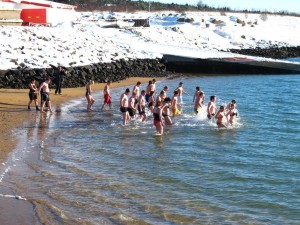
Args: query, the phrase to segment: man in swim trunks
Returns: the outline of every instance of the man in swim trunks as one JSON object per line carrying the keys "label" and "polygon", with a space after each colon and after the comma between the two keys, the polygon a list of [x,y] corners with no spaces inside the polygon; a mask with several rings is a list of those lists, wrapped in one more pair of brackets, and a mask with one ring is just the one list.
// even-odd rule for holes
{"label": "man in swim trunks", "polygon": [[111,103],[110,89],[111,81],[108,81],[104,88],[103,92],[104,94],[104,102],[101,108],[101,110],[103,110],[105,106],[105,105],[109,105],[110,110],[112,108]]}
{"label": "man in swim trunks", "polygon": [[189,95],[183,88],[183,83],[181,82],[180,81],[179,86],[174,90],[178,92],[178,96],[180,101],[179,102],[179,103],[183,103],[182,97],[183,93],[187,95]]}
{"label": "man in swim trunks", "polygon": [[138,110],[140,117],[140,118],[143,123],[146,119],[146,115],[145,110],[146,102],[145,98],[146,92],[145,90],[142,90],[140,97],[139,95],[138,104]]}
{"label": "man in swim trunks", "polygon": [[202,104],[204,100],[204,92],[201,91],[197,96],[194,106],[194,110],[196,114],[198,114],[200,109],[204,106]]}
{"label": "man in swim trunks", "polygon": [[136,99],[136,94],[133,92],[131,97],[129,98],[128,109],[129,117],[130,115],[131,119],[134,119],[135,118],[136,106],[137,108]]}
{"label": "man in swim trunks", "polygon": [[193,103],[194,103],[200,93],[200,88],[201,87],[197,86],[195,91],[193,99]]}
{"label": "man in swim trunks", "polygon": [[33,100],[35,104],[35,106],[37,111],[39,111],[37,100],[38,96],[38,92],[39,93],[37,88],[35,84],[35,79],[31,79],[31,81],[28,86],[29,88],[29,100],[30,98],[28,105],[28,110],[30,110],[30,106],[32,102]]}
{"label": "man in swim trunks", "polygon": [[164,90],[162,90],[158,96],[157,96],[155,101],[158,102],[158,101],[163,102],[164,102],[165,97],[166,99],[166,94]]}
{"label": "man in swim trunks", "polygon": [[46,103],[47,103],[49,111],[52,113],[53,111],[52,112],[50,97],[49,98],[50,90],[49,85],[51,82],[51,80],[48,76],[45,81],[46,82],[43,82],[39,88],[39,92],[43,91],[41,95],[42,103],[41,112],[45,113],[44,108]]}
{"label": "man in swim trunks", "polygon": [[181,113],[178,108],[178,92],[176,91],[174,91],[174,95],[173,95],[171,103],[172,107],[172,112],[174,117],[180,114]]}
{"label": "man in swim trunks", "polygon": [[141,83],[139,80],[134,87],[132,91],[132,94],[133,92],[136,96],[137,99],[140,95],[140,87]]}
{"label": "man in swim trunks", "polygon": [[216,110],[215,101],[216,103],[216,96],[210,96],[210,102],[208,103],[207,110],[207,115],[208,119],[211,119],[212,116],[215,116]]}
{"label": "man in swim trunks", "polygon": [[123,125],[125,126],[127,123],[129,119],[128,106],[128,96],[130,92],[129,88],[128,87],[122,95],[121,94],[120,103],[120,111],[122,112],[123,116]]}

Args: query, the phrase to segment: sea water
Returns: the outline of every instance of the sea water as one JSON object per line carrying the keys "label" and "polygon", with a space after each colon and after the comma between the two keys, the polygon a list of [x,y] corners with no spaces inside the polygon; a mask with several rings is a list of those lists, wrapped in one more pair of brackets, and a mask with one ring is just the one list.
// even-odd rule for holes
{"label": "sea water", "polygon": [[[127,87],[112,89],[113,110],[100,111],[103,98],[102,93],[95,93],[95,112],[86,112],[86,98],[73,100],[62,106],[55,106],[56,114],[38,114],[32,115],[35,121],[19,132],[23,135],[19,153],[15,153],[15,162],[5,180],[16,193],[34,204],[38,221],[45,224],[156,224],[168,225],[179,224],[300,224],[300,210],[300,80],[299,75],[246,75],[234,76],[226,75],[218,76],[189,75],[174,79],[167,79],[157,82],[157,90],[161,91],[166,84],[171,90],[166,94],[170,97],[180,81],[188,95],[183,95],[182,115],[173,118],[173,126],[165,128],[164,135],[157,137],[150,113],[145,123],[141,123],[138,119],[133,120],[126,126],[122,126],[122,116],[119,110],[119,97]],[[205,105],[212,94],[217,96],[216,107],[228,104],[232,99],[236,99],[240,118],[234,126],[227,129],[218,129],[214,121],[207,120],[205,114],[195,115],[193,109],[193,96],[197,85],[205,92]]]}

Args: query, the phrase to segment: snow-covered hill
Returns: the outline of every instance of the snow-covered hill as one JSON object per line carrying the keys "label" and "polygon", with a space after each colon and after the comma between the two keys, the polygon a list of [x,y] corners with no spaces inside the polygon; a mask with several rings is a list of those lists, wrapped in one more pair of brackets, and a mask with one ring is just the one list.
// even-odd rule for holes
{"label": "snow-covered hill", "polygon": [[[60,63],[67,67],[83,65],[99,62],[109,62],[123,58],[151,58],[162,57],[162,54],[170,54],[202,58],[235,56],[235,54],[225,52],[229,49],[252,48],[259,47],[264,48],[286,46],[300,46],[300,17],[252,14],[208,12],[190,12],[183,14],[171,12],[147,13],[143,12],[137,13],[98,13],[87,12],[78,14],[78,19],[81,23],[74,26],[68,23],[49,28],[43,27],[8,27],[1,26],[0,33],[0,69],[7,69],[25,66],[32,68],[45,68],[52,64]],[[129,28],[125,29],[109,28],[101,28],[89,18],[98,19],[113,17],[119,19],[149,18],[151,28]],[[191,22],[178,22],[180,21],[193,21]]]}

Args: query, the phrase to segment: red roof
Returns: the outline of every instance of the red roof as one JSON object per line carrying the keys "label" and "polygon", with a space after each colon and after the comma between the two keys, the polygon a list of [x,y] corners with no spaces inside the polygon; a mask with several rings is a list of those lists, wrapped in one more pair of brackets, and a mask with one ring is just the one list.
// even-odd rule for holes
{"label": "red roof", "polygon": [[17,3],[21,4],[25,4],[39,6],[49,8],[69,9],[74,9],[78,7],[76,6],[65,4],[59,3],[51,1],[41,0],[0,0],[0,1],[5,2]]}

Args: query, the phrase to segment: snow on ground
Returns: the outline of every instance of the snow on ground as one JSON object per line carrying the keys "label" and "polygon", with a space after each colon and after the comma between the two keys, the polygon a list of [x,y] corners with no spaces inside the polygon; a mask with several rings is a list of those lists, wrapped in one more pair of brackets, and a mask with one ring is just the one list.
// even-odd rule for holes
{"label": "snow on ground", "polygon": [[[300,46],[300,17],[269,15],[264,17],[258,14],[229,13],[223,14],[216,12],[190,12],[183,14],[171,12],[137,13],[118,13],[86,12],[77,14],[77,19],[81,24],[73,26],[69,23],[60,24],[55,27],[23,27],[1,26],[0,33],[0,69],[16,68],[21,65],[33,68],[49,67],[49,64],[62,64],[66,67],[84,65],[101,62],[109,62],[120,59],[151,58],[161,58],[163,54],[172,54],[182,56],[201,58],[213,58],[238,56],[225,51],[232,48],[253,48],[258,47],[265,48],[275,46]],[[150,18],[150,28],[129,28],[125,29],[109,28],[100,28],[94,21],[104,18],[108,19],[113,17],[119,19]],[[193,22],[178,22],[178,18],[193,19]],[[255,58],[259,60],[271,60],[269,59]]]}

